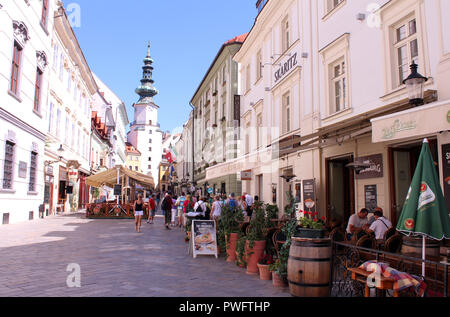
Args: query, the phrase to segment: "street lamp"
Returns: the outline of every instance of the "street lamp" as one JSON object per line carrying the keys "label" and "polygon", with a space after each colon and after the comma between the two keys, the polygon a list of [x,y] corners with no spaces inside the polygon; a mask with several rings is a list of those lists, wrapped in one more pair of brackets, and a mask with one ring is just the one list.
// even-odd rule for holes
{"label": "street lamp", "polygon": [[62,144],[61,144],[59,149],[57,151],[59,155],[59,159],[56,161],[46,161],[44,162],[45,166],[48,166],[61,162],[63,158],[63,154],[65,150],[64,149]]}
{"label": "street lamp", "polygon": [[409,98],[410,104],[414,106],[419,106],[424,105],[424,85],[429,79],[418,73],[418,66],[414,61],[410,67],[411,73],[408,78],[403,81],[403,85],[405,83]]}

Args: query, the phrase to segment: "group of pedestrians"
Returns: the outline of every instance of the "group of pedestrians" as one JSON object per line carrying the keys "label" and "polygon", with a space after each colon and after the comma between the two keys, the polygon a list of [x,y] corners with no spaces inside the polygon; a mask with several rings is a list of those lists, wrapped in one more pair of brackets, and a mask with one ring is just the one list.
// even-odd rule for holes
{"label": "group of pedestrians", "polygon": [[138,195],[138,199],[134,203],[135,220],[136,232],[140,233],[142,220],[146,209],[150,212],[147,221],[148,224],[154,224],[154,219],[159,209],[164,216],[164,225],[167,230],[171,230],[171,227],[178,227],[183,228],[186,224],[186,214],[193,212],[200,213],[203,219],[208,219],[217,221],[220,219],[222,211],[224,205],[239,209],[243,212],[244,216],[251,218],[253,213],[253,205],[260,200],[258,196],[253,197],[246,193],[238,197],[233,193],[228,196],[220,194],[213,196],[208,195],[204,197],[198,196],[186,195],[182,192],[180,196],[173,195],[171,192],[161,193],[152,194],[147,203],[144,200],[142,195]]}

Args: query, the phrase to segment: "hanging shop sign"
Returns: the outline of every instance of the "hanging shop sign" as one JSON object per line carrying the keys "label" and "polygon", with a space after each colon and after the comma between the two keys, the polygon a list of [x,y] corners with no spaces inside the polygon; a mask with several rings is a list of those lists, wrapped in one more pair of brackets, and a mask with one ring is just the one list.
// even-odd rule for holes
{"label": "hanging shop sign", "polygon": [[280,68],[274,73],[275,83],[276,83],[281,79],[287,75],[290,71],[298,65],[297,57],[297,53],[295,53],[284,63],[282,63]]}
{"label": "hanging shop sign", "polygon": [[378,154],[374,155],[357,158],[354,163],[369,164],[371,165],[358,173],[360,174],[356,174],[356,179],[360,180],[364,179],[381,178],[384,176],[383,169],[383,156],[382,154]]}
{"label": "hanging shop sign", "polygon": [[214,257],[218,258],[217,240],[216,225],[216,221],[197,220],[193,220],[192,223],[191,246],[192,244],[193,257],[195,258],[199,255],[216,256]]}
{"label": "hanging shop sign", "polygon": [[365,187],[365,206],[370,212],[374,212],[377,207],[378,207],[377,192],[377,185],[368,185],[366,186]]}
{"label": "hanging shop sign", "polygon": [[442,156],[443,168],[443,176],[444,182],[443,186],[445,201],[446,199],[447,209],[450,210],[450,144],[444,144],[446,145],[442,145],[442,152],[443,158]]}
{"label": "hanging shop sign", "polygon": [[249,171],[245,171],[241,172],[241,180],[244,181],[251,181],[252,179],[252,172],[250,169]]}
{"label": "hanging shop sign", "polygon": [[303,183],[303,193],[304,205],[305,211],[312,212],[316,212],[317,208],[316,202],[315,181],[314,179],[310,180],[304,180]]}

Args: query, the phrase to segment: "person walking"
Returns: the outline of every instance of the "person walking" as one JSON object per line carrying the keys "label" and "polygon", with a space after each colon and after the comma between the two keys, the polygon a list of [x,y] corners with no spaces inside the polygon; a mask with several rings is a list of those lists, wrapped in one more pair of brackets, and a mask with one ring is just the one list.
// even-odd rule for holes
{"label": "person walking", "polygon": [[194,207],[194,211],[198,213],[201,213],[203,218],[207,217],[206,216],[207,207],[204,201],[206,199],[204,198],[199,198],[199,199],[196,203]]}
{"label": "person walking", "polygon": [[184,203],[186,199],[185,194],[186,193],[182,192],[180,198],[179,196],[176,202],[177,210],[177,221],[176,225],[181,228],[184,222],[182,218],[183,218],[183,211]]}
{"label": "person walking", "polygon": [[143,198],[142,195],[138,195],[138,199],[137,199],[134,204],[135,224],[136,230],[139,234],[141,232],[140,230],[141,226],[142,218],[144,215],[144,206],[145,204],[142,198]]}
{"label": "person walking", "polygon": [[162,208],[165,218],[165,226],[167,230],[171,230],[169,226],[171,221],[171,216],[172,204],[173,204],[171,195],[169,194],[171,193],[166,193],[165,197],[162,201],[161,206],[161,210]]}
{"label": "person walking", "polygon": [[246,210],[248,217],[252,218],[253,210],[254,198],[250,195],[246,193],[244,193],[244,199]]}
{"label": "person walking", "polygon": [[149,209],[149,217],[147,221],[147,223],[152,224],[154,223],[154,218],[156,214],[156,196],[154,193],[150,198],[148,203]]}
{"label": "person walking", "polygon": [[215,220],[216,222],[217,223],[221,216],[222,209],[223,203],[221,200],[221,198],[218,194],[215,198],[215,200],[212,205],[211,218],[211,220]]}
{"label": "person walking", "polygon": [[171,226],[174,227],[175,227],[175,223],[177,215],[177,211],[178,209],[176,205],[177,199],[178,198],[176,195],[172,197],[172,201],[171,218]]}

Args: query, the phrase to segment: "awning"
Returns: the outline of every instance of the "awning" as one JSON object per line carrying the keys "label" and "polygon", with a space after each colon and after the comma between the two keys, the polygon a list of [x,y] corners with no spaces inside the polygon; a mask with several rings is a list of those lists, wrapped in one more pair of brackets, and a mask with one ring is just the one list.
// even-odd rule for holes
{"label": "awning", "polygon": [[393,114],[377,118],[371,120],[372,126],[372,142],[376,143],[422,138],[434,134],[450,130],[450,99],[444,101],[436,102]]}
{"label": "awning", "polygon": [[120,178],[126,176],[130,178],[143,185],[154,187],[155,186],[154,182],[153,177],[132,171],[122,166],[110,169],[104,172],[86,178],[86,184],[90,186],[99,188],[105,185],[112,188],[117,184],[117,169],[119,168],[120,172],[119,173]]}

